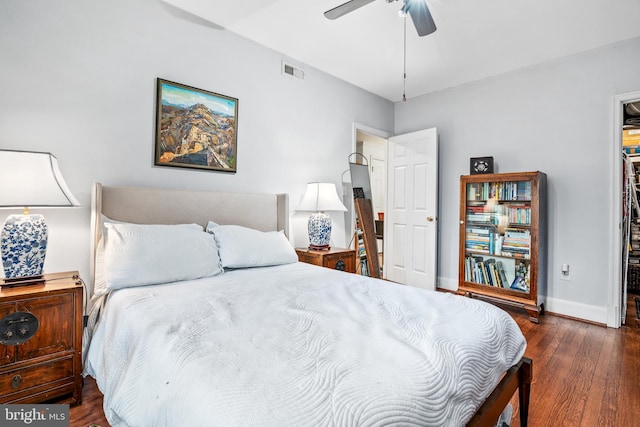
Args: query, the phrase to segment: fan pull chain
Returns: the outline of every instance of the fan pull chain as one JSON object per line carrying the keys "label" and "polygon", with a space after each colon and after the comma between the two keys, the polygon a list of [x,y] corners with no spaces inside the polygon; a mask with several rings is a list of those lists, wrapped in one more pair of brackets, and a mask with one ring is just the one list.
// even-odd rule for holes
{"label": "fan pull chain", "polygon": [[403,92],[402,101],[406,103],[406,76],[407,78],[406,69],[407,38],[406,23],[407,19],[407,15],[405,12],[404,17],[404,42],[403,65]]}

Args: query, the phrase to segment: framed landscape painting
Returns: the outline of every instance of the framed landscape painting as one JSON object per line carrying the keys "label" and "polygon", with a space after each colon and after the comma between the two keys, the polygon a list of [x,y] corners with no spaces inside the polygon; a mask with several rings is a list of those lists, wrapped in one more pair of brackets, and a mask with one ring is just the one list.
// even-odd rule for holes
{"label": "framed landscape painting", "polygon": [[237,129],[238,99],[157,78],[157,106],[155,156],[155,165],[229,172],[236,172],[237,162]]}

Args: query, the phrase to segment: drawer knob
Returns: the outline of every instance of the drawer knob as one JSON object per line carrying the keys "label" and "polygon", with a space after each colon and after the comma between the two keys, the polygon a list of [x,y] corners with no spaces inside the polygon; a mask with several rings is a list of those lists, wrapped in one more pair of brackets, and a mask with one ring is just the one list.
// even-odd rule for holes
{"label": "drawer knob", "polygon": [[18,389],[20,387],[21,383],[21,376],[19,375],[15,375],[12,379],[11,383],[11,387],[14,389]]}
{"label": "drawer knob", "polygon": [[346,270],[346,264],[343,259],[339,259],[336,263],[335,265],[335,269],[337,270],[344,271]]}

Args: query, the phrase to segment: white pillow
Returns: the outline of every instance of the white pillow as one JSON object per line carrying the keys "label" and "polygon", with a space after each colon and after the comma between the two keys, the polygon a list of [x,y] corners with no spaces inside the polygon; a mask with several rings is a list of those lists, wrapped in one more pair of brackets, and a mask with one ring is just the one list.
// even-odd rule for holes
{"label": "white pillow", "polygon": [[237,268],[269,266],[298,262],[297,254],[282,231],[263,232],[253,229],[236,225],[219,225],[211,221],[207,225],[206,231],[214,235],[218,246],[221,261],[223,268]]}
{"label": "white pillow", "polygon": [[107,291],[127,287],[140,286],[194,279],[213,276],[222,273],[216,242],[208,233],[203,232],[202,227],[196,224],[164,225],[151,225],[105,222],[104,249],[105,278]]}
{"label": "white pillow", "polygon": [[107,231],[105,225],[106,222],[115,223],[124,223],[120,221],[113,220],[104,215],[101,215],[102,233],[97,245],[94,263],[94,278],[93,295],[99,296],[107,293],[106,275],[104,269],[105,268],[104,261],[104,242]]}

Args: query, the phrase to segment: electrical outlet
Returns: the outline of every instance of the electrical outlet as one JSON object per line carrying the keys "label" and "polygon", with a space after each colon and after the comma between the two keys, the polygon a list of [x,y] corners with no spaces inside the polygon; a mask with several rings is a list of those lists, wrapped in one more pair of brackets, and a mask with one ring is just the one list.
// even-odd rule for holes
{"label": "electrical outlet", "polygon": [[570,268],[569,264],[562,264],[561,273],[561,274],[560,278],[563,280],[571,280],[570,272]]}

